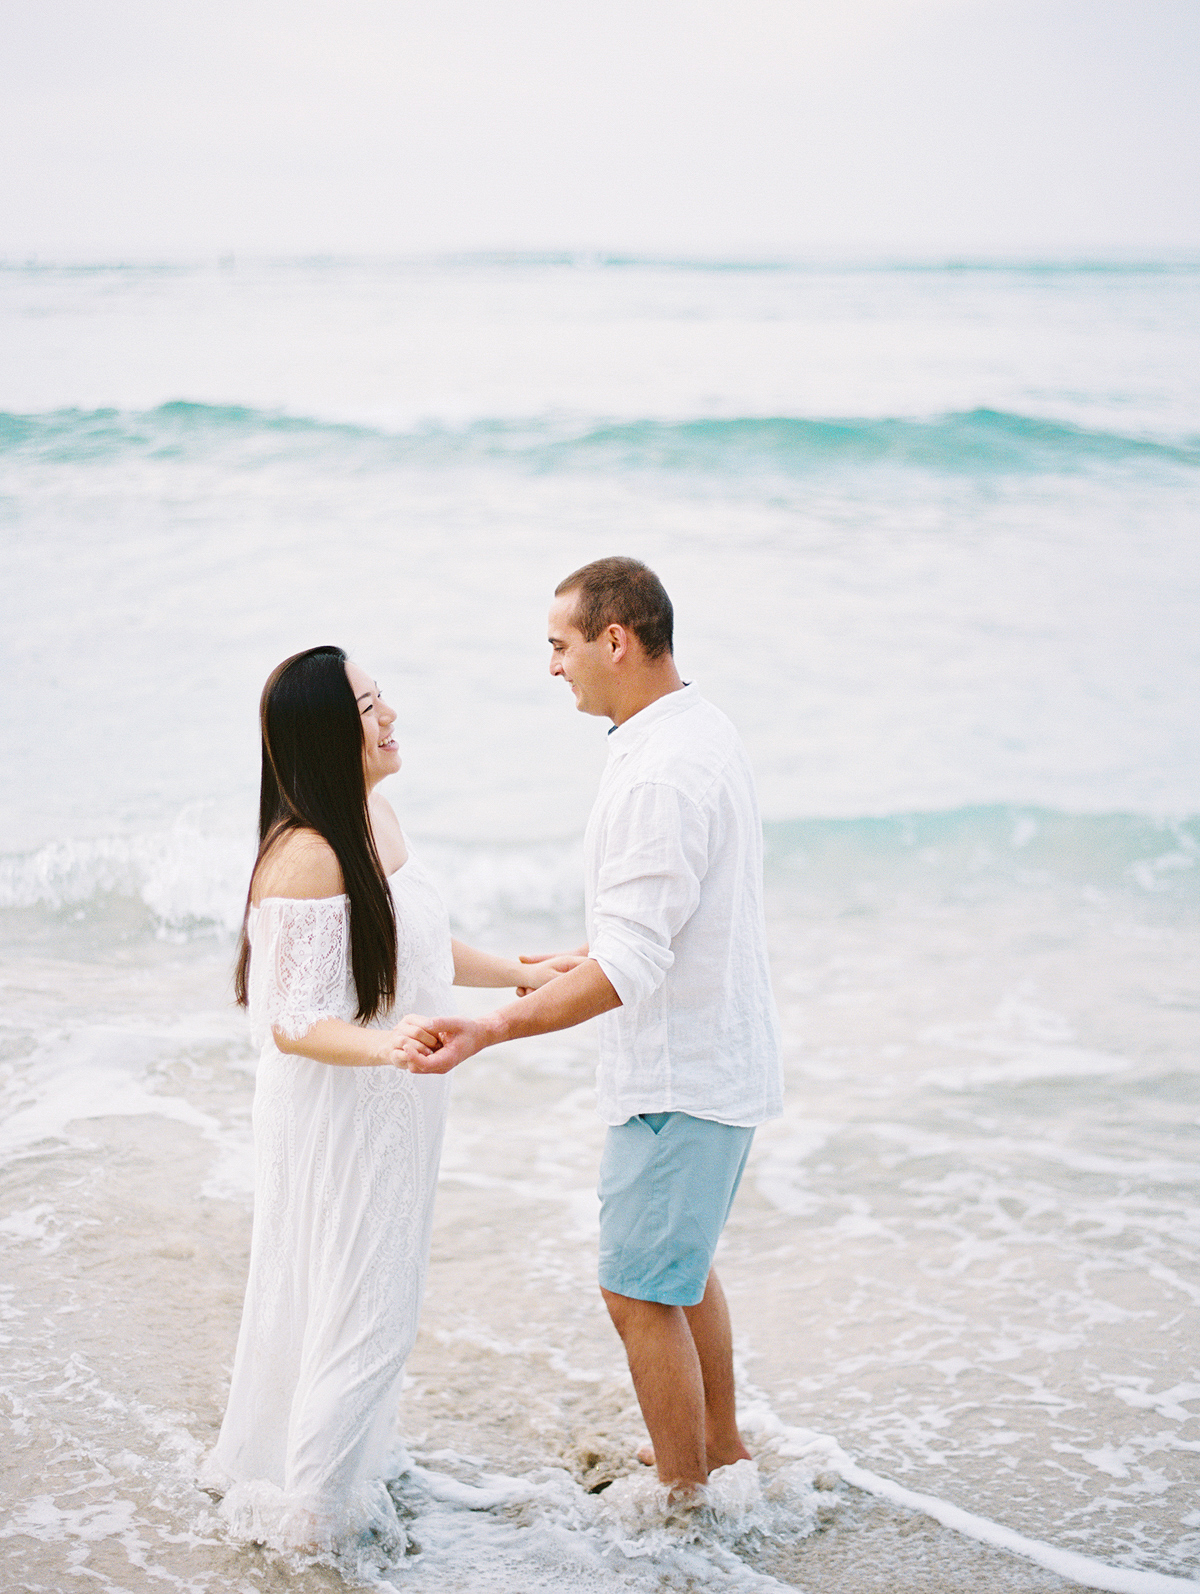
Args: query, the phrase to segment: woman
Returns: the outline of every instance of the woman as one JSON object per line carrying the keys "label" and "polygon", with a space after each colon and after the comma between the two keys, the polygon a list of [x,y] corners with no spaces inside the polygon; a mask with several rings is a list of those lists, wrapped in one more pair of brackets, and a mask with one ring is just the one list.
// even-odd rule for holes
{"label": "woman", "polygon": [[222,1513],[240,1536],[311,1551],[337,1549],[369,1529],[404,1542],[383,1482],[405,1361],[414,1341],[429,1251],[433,1197],[446,1109],[447,1079],[405,1072],[406,1048],[422,1052],[434,1040],[408,1021],[392,1025],[393,1011],[444,1012],[449,983],[496,987],[542,984],[556,972],[495,957],[451,940],[445,909],[377,787],[401,762],[391,731],[396,717],[369,676],[338,648],[321,647],[288,658],[269,677],[261,699],[262,763],[258,855],[251,879],[236,974],[236,999],[249,1007],[254,1040],[261,1046],[254,1099],[255,1205],[249,1276],[227,1411],[203,1481],[224,1494]]}

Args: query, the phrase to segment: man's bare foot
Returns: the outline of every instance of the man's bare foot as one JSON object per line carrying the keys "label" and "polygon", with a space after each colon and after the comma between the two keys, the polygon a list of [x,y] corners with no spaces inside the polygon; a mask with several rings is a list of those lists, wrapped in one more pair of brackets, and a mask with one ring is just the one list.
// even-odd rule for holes
{"label": "man's bare foot", "polygon": [[691,1513],[707,1505],[707,1492],[704,1486],[692,1483],[676,1483],[670,1487],[668,1494],[668,1522],[684,1520]]}
{"label": "man's bare foot", "polygon": [[[748,1449],[739,1442],[736,1452],[717,1454],[709,1452],[706,1457],[708,1470],[710,1474],[722,1466],[730,1465],[744,1459],[754,1459]],[[646,1443],[637,1450],[636,1457],[641,1464],[648,1467],[654,1467],[657,1462],[652,1444]]]}

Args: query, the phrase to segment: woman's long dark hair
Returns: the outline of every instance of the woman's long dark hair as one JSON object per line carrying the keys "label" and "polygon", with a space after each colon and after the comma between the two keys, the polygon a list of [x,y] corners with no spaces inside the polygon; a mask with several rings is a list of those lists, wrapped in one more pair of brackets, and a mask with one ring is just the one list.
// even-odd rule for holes
{"label": "woman's long dark hair", "polygon": [[325,646],[306,650],[283,661],[268,678],[260,702],[262,749],[258,852],[247,897],[235,976],[235,996],[240,1005],[247,1005],[250,950],[247,929],[254,879],[267,854],[287,832],[305,827],[322,835],[337,856],[349,902],[352,971],[358,1000],[357,1019],[366,1023],[395,1000],[397,943],[394,905],[375,845],[368,817],[361,716],[345,667],[347,655],[339,647]]}

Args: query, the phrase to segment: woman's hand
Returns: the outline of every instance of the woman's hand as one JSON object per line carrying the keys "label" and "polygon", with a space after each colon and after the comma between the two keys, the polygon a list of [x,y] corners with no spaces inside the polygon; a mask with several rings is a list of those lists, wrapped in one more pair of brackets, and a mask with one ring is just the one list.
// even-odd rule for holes
{"label": "woman's hand", "polygon": [[584,941],[582,947],[575,947],[574,952],[521,952],[521,963],[526,964],[529,974],[526,984],[516,986],[516,996],[526,996],[560,974],[568,974],[588,956],[588,944]]}
{"label": "woman's hand", "polygon": [[427,1057],[441,1046],[441,1042],[436,1034],[424,1027],[425,1021],[416,1015],[407,1015],[385,1037],[386,1060],[394,1066],[406,1070],[413,1059]]}
{"label": "woman's hand", "polygon": [[526,982],[517,986],[517,996],[523,997],[556,977],[573,969],[586,959],[588,952],[586,944],[574,952],[558,954],[520,955],[520,963],[528,968]]}
{"label": "woman's hand", "polygon": [[[424,1019],[413,1016],[413,1022],[421,1027],[421,1034],[433,1034],[437,1043],[432,1052],[424,1047],[418,1052],[416,1042],[410,1042],[409,1072],[416,1074],[445,1074],[489,1043],[485,1030],[485,1022],[458,1017]],[[422,1026],[436,1026],[436,1030]]]}

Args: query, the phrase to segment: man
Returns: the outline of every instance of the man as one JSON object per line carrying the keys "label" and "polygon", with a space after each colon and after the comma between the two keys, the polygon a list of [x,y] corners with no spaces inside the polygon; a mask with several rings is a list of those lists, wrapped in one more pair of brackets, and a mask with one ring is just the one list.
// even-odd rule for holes
{"label": "man", "polygon": [[609,558],[587,565],[560,582],[550,612],[551,673],[570,684],[580,712],[611,718],[609,758],[585,839],[588,946],[562,959],[559,978],[482,1019],[421,1019],[437,1050],[409,1061],[414,1071],[447,1071],[486,1045],[565,1028],[600,1014],[599,1106],[610,1127],[601,1165],[600,1285],[610,1316],[624,1344],[660,1478],[678,1499],[693,1493],[714,1469],[749,1456],[736,1425],[730,1320],[712,1258],[745,1166],[755,1125],[781,1112],[779,1037],[764,945],[761,827],[750,764],[732,723],[679,677],[672,654],[672,604],[653,571],[633,559]]}

